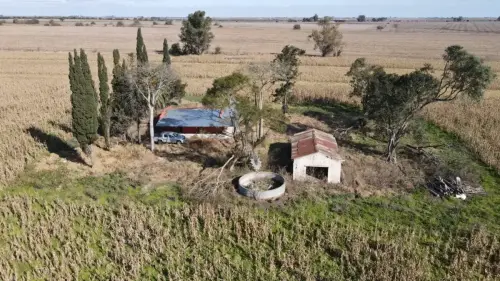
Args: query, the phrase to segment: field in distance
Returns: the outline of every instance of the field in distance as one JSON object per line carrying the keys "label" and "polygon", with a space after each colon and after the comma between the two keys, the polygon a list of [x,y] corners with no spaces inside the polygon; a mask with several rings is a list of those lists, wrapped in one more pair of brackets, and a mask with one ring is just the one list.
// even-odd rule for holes
{"label": "field in distance", "polygon": [[[301,98],[316,98],[325,97],[353,103],[358,102],[348,96],[349,90],[348,80],[345,75],[351,63],[358,57],[366,57],[370,62],[379,64],[396,73],[405,73],[430,62],[438,73],[443,67],[441,56],[446,47],[453,44],[463,45],[467,50],[481,57],[499,74],[500,70],[500,22],[470,22],[466,23],[422,22],[417,23],[407,22],[384,24],[385,28],[379,32],[376,27],[381,23],[345,24],[341,25],[346,45],[341,58],[320,58],[307,37],[317,25],[310,23],[299,23],[302,30],[292,30],[294,23],[256,22],[252,23],[234,22],[220,22],[223,27],[213,26],[215,37],[211,52],[217,46],[221,47],[222,55],[208,54],[200,56],[173,57],[173,65],[188,86],[189,95],[202,95],[214,79],[243,68],[248,62],[269,61],[288,43],[307,50],[307,56],[302,57],[301,75],[294,94]],[[114,27],[115,21],[96,21],[94,26],[75,27],[75,21],[67,20],[60,22],[61,26],[43,26],[43,19],[38,26],[6,24],[0,27],[3,36],[0,42],[0,97],[0,132],[2,139],[0,146],[0,182],[11,179],[43,150],[35,141],[28,129],[33,126],[55,135],[70,138],[71,134],[60,125],[69,125],[70,108],[67,52],[77,48],[83,48],[88,52],[93,71],[93,77],[96,82],[96,52],[104,53],[111,76],[111,53],[113,49],[120,49],[122,55],[135,51],[136,28],[130,27],[131,21],[124,21],[126,27]],[[464,106],[459,102],[434,106],[425,113],[428,118],[444,128],[459,135],[487,163],[500,169],[500,135],[498,128],[500,121],[500,80],[496,79],[491,85],[482,104]],[[149,22],[142,22],[144,38],[151,60],[160,61],[162,56],[154,52],[161,50],[164,37],[171,44],[178,42],[180,22],[175,20],[173,25],[164,25],[164,21],[154,26]]]}

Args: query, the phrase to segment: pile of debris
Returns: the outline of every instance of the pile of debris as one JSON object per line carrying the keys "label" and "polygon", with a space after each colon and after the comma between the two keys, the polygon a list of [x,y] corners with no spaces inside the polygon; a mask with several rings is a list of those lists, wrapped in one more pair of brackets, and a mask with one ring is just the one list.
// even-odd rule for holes
{"label": "pile of debris", "polygon": [[446,180],[441,177],[437,177],[434,181],[430,182],[427,186],[428,190],[435,196],[440,197],[453,197],[458,198],[464,200],[469,196],[476,195],[485,195],[486,193],[481,186],[474,187],[464,182],[458,177],[453,180]]}

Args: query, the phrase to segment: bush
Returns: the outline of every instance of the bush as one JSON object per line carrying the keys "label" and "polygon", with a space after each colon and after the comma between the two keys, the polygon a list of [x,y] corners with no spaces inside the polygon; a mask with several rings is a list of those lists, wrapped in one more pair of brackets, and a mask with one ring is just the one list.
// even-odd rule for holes
{"label": "bush", "polygon": [[223,25],[219,24],[218,28],[219,26],[219,28],[223,28]]}
{"label": "bush", "polygon": [[152,25],[154,26],[159,24],[155,21],[153,21]]}
{"label": "bush", "polygon": [[219,46],[218,45],[215,49],[214,54],[221,54],[221,47]]}
{"label": "bush", "polygon": [[176,43],[172,45],[169,51],[169,53],[173,56],[179,56],[184,55],[184,53],[181,48],[179,43]]}
{"label": "bush", "polygon": [[377,25],[377,30],[381,31],[382,30],[385,28],[384,26],[380,25],[378,27]]}
{"label": "bush", "polygon": [[173,20],[169,19],[165,21],[165,25],[173,25]]}
{"label": "bush", "polygon": [[[62,24],[58,23],[52,19],[51,19],[48,24],[50,26],[62,26],[60,25]],[[46,25],[47,27],[47,24]]]}
{"label": "bush", "polygon": [[124,27],[125,25],[122,21],[118,21],[116,25],[118,27]]}
{"label": "bush", "polygon": [[300,24],[296,24],[293,26],[293,30],[300,30],[301,29],[301,25]]}
{"label": "bush", "polygon": [[38,24],[41,22],[37,19],[30,19],[26,20],[14,19],[13,22],[13,24],[31,24],[33,25]]}
{"label": "bush", "polygon": [[94,25],[95,25],[97,24],[93,21],[89,24]]}
{"label": "bush", "polygon": [[83,26],[85,25],[81,22],[77,22],[76,24],[75,22],[75,26]]}
{"label": "bush", "polygon": [[136,21],[135,19],[131,25],[133,27],[138,27],[142,26],[140,20],[136,19]]}

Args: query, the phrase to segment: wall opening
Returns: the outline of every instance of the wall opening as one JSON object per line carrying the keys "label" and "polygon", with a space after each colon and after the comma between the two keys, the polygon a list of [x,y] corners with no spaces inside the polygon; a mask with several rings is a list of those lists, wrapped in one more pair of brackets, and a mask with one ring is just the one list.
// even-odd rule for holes
{"label": "wall opening", "polygon": [[311,167],[307,166],[306,169],[306,173],[307,175],[315,178],[321,180],[327,180],[328,178],[328,168],[326,167]]}

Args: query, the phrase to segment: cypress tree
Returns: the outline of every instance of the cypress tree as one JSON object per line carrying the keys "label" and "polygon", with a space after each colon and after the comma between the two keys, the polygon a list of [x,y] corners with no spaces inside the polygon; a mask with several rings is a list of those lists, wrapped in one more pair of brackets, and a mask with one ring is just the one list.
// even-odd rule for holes
{"label": "cypress tree", "polygon": [[165,37],[163,44],[163,58],[162,62],[168,64],[166,65],[170,65],[171,64],[171,60],[169,52],[168,43],[166,38]]}
{"label": "cypress tree", "polygon": [[133,94],[131,86],[125,74],[127,67],[125,60],[120,65],[120,54],[118,50],[114,50],[113,53],[114,61],[115,65],[113,71],[112,88],[113,92],[111,102],[111,114],[110,135],[124,137],[133,120],[132,106],[132,94]]}
{"label": "cypress tree", "polygon": [[98,52],[98,67],[99,89],[101,106],[100,109],[100,123],[103,134],[105,139],[106,147],[109,151],[110,145],[110,108],[109,91],[107,70],[103,56]]}
{"label": "cypress tree", "polygon": [[120,54],[118,49],[114,49],[113,52],[113,61],[115,68],[118,64],[119,66],[120,60]]}
{"label": "cypress tree", "polygon": [[81,64],[82,68],[83,76],[85,80],[89,84],[86,86],[90,86],[90,90],[92,91],[97,102],[99,101],[99,97],[97,92],[93,81],[91,72],[87,57],[87,56],[83,50],[81,48],[80,53]]}
{"label": "cypress tree", "polygon": [[137,34],[136,51],[137,60],[138,64],[144,64],[148,62],[148,57],[146,48],[143,38],[141,28],[138,28]]}
{"label": "cypress tree", "polygon": [[[73,63],[70,61],[70,81],[72,93],[71,97],[72,111],[72,117],[73,135],[76,138],[85,154],[91,158],[91,167],[93,163],[92,158],[92,150],[91,146],[97,138],[98,121],[97,106],[97,102],[95,96],[95,92],[92,81],[87,78],[91,77],[90,73],[86,73],[88,64],[87,58],[83,50],[80,51],[80,57],[75,49],[74,54]],[[69,57],[71,58],[71,53]]]}

